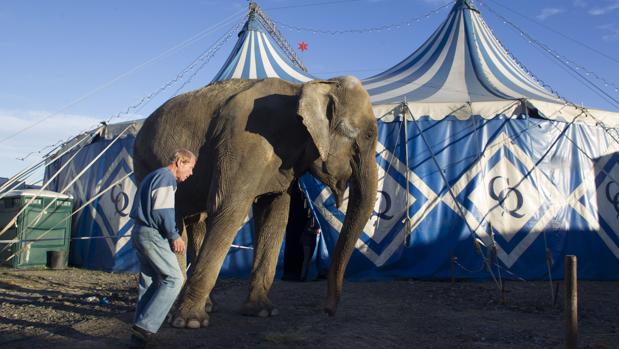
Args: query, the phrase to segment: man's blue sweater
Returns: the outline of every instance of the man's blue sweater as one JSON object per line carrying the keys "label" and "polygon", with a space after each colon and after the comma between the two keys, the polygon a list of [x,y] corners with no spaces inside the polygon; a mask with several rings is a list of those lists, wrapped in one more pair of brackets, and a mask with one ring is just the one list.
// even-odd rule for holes
{"label": "man's blue sweater", "polygon": [[177,188],[176,178],[168,168],[164,167],[152,172],[145,177],[140,184],[135,195],[130,217],[134,219],[135,224],[137,224],[158,230],[164,237],[170,240],[176,240],[180,235],[176,224],[175,209],[175,192]]}

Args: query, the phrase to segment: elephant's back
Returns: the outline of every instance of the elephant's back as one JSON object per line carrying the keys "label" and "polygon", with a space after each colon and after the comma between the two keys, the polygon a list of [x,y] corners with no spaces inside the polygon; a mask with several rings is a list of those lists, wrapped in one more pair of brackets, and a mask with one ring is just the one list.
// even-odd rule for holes
{"label": "elephant's back", "polygon": [[137,136],[134,147],[134,168],[136,177],[139,181],[150,172],[167,164],[169,158],[178,148],[184,148],[198,154],[204,142],[211,120],[228,98],[254,85],[257,81],[236,79],[214,83],[200,89],[185,93],[172,98],[159,107],[146,119]]}

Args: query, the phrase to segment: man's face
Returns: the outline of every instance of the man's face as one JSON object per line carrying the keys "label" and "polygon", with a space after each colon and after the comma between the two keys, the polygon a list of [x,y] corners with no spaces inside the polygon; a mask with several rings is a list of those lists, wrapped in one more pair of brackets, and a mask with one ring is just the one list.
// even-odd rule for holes
{"label": "man's face", "polygon": [[184,181],[190,176],[193,174],[193,169],[196,163],[195,159],[191,160],[187,162],[182,162],[184,161],[180,160],[177,161],[177,165],[176,178],[179,183]]}

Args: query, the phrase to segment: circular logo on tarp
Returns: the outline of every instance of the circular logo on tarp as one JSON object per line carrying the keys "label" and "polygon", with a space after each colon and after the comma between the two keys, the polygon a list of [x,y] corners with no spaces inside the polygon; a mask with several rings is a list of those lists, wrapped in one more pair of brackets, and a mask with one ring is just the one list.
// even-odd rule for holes
{"label": "circular logo on tarp", "polygon": [[[525,215],[518,212],[522,207],[524,203],[523,196],[521,192],[517,188],[509,186],[509,179],[502,176],[496,176],[490,180],[488,187],[490,197],[495,200],[496,200],[503,210],[515,218],[521,218]],[[507,208],[507,198],[513,194],[515,197],[515,204],[513,208]],[[503,185],[503,189],[497,192],[497,189],[495,183],[502,178]]]}
{"label": "circular logo on tarp", "polygon": [[128,212],[124,212],[126,211],[129,205],[129,198],[128,194],[123,191],[121,184],[118,184],[112,188],[110,194],[110,198],[114,205],[116,211],[120,216],[124,217],[128,215]]}
{"label": "circular logo on tarp", "polygon": [[619,184],[612,180],[606,184],[605,193],[606,191],[606,196],[608,200],[613,206],[617,215],[618,220],[619,218]]}
{"label": "circular logo on tarp", "polygon": [[389,220],[393,218],[393,215],[387,215],[387,214],[390,210],[392,205],[390,196],[387,192],[383,191],[378,191],[378,194],[383,197],[382,202],[384,202],[384,209],[381,211],[374,211],[374,215],[382,219]]}

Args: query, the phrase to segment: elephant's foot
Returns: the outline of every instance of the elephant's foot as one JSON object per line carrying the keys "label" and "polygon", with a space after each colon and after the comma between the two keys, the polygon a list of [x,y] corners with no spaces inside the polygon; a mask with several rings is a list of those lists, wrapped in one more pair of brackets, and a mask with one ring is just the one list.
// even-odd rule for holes
{"label": "elephant's foot", "polygon": [[325,305],[324,310],[330,317],[335,316],[338,304],[338,301],[336,297],[328,297],[328,298]]}
{"label": "elephant's foot", "polygon": [[260,301],[246,301],[243,305],[241,309],[241,314],[248,316],[264,317],[275,316],[279,315],[279,310],[273,306],[273,304],[267,299]]}
{"label": "elephant's foot", "polygon": [[[205,311],[208,313],[212,313],[217,311],[217,307],[210,297],[208,297],[205,304]],[[177,304],[175,304],[166,317],[166,323],[171,324],[173,319],[176,317],[174,315],[177,311]],[[180,326],[183,327],[185,326]]]}
{"label": "elephant's foot", "polygon": [[199,302],[200,304],[185,300],[181,304],[173,317],[172,326],[176,328],[183,328],[196,329],[202,327],[207,327],[209,324],[209,317],[206,310],[206,306],[205,302]]}

